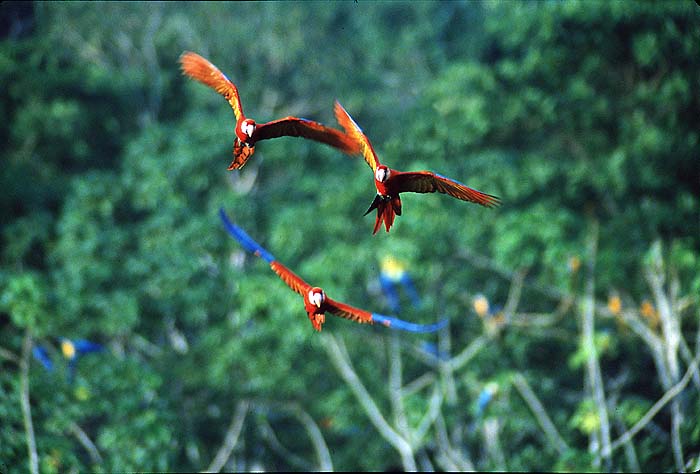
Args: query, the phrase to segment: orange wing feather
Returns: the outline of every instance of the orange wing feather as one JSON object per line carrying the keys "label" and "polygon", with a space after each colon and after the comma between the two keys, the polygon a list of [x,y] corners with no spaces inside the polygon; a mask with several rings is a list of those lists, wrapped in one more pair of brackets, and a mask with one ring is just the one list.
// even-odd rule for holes
{"label": "orange wing feather", "polygon": [[421,171],[417,172],[401,172],[396,174],[393,178],[395,181],[398,192],[432,193],[437,192],[450,195],[458,199],[479,204],[486,207],[494,207],[500,205],[500,200],[497,196],[490,195],[468,187],[456,181],[428,171]]}
{"label": "orange wing feather", "polygon": [[334,107],[335,116],[338,122],[360,147],[360,149],[365,160],[372,170],[374,172],[380,163],[371,143],[362,130],[342,106],[337,100]]}
{"label": "orange wing feather", "polygon": [[360,323],[372,323],[373,318],[371,313],[331,299],[326,296],[325,303],[327,307],[327,311],[335,315],[336,316],[351,320]]}
{"label": "orange wing feather", "polygon": [[295,292],[305,297],[308,292],[312,287],[300,277],[293,272],[287,267],[275,260],[276,261],[271,262],[270,266],[275,273]]}
{"label": "orange wing feather", "polygon": [[255,141],[285,136],[302,137],[327,144],[339,149],[344,152],[350,154],[357,154],[361,152],[360,144],[350,135],[317,122],[305,119],[290,116],[284,118],[258,125],[253,136]]}
{"label": "orange wing feather", "polygon": [[237,88],[219,69],[210,62],[201,56],[193,52],[184,52],[180,58],[181,68],[184,74],[210,87],[226,98],[233,110],[237,121],[244,117]]}

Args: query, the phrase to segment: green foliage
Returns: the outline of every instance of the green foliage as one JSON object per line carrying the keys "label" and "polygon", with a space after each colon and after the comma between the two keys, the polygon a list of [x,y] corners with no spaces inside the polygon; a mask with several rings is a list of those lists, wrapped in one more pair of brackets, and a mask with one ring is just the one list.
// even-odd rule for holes
{"label": "green foliage", "polygon": [[[0,41],[0,140],[0,188],[0,467],[29,465],[21,379],[25,367],[40,472],[205,470],[217,454],[241,399],[251,405],[225,470],[317,470],[321,454],[303,412],[316,424],[337,471],[406,469],[399,452],[375,425],[329,357],[327,341],[312,330],[300,300],[261,260],[244,252],[225,232],[216,216],[220,207],[280,261],[339,301],[386,315],[390,311],[377,282],[382,256],[393,255],[405,264],[423,301],[419,308],[405,307],[399,317],[424,324],[448,317],[450,330],[438,336],[401,334],[397,357],[386,328],[358,325],[329,315],[323,330],[344,344],[356,374],[393,429],[403,425],[387,383],[399,357],[404,387],[416,381],[418,389],[400,395],[406,425],[415,429],[431,411],[433,390],[440,392],[439,415],[412,446],[419,468],[497,470],[636,470],[625,445],[603,460],[593,449],[602,425],[585,366],[592,356],[600,366],[614,439],[635,424],[684,373],[696,351],[700,286],[700,116],[700,10],[691,2],[560,2],[270,3],[33,3],[26,24]],[[262,122],[293,114],[336,126],[332,105],[337,98],[366,132],[382,162],[400,170],[432,170],[503,199],[501,208],[489,210],[437,194],[408,194],[391,233],[371,234],[374,215],[362,216],[375,194],[368,165],[326,146],[293,137],[264,141],[244,169],[228,173],[235,120],[226,102],[211,90],[181,75],[177,57],[187,49],[208,57],[237,85],[246,113]],[[678,470],[671,446],[673,410],[669,404],[631,440],[641,470]],[[698,386],[694,378],[676,399],[684,416],[678,430],[686,463],[697,457]],[[662,345],[676,337],[659,326],[659,294],[651,289],[647,273],[661,276],[686,349]],[[556,446],[512,378],[523,373],[567,447]],[[592,277],[595,306],[594,348],[581,343],[581,299]],[[73,367],[61,352],[59,337],[99,341],[106,350],[81,356]],[[429,342],[452,358],[485,338],[468,362],[450,371],[426,355]],[[486,294],[493,308],[503,306],[519,290],[512,313],[479,317],[471,307],[475,294]],[[496,381],[500,391],[479,420],[475,408],[481,389]],[[55,363],[49,372],[22,345],[29,336]],[[621,296],[622,314],[606,312],[606,300],[613,291]],[[662,357],[674,352],[680,373],[672,381]],[[595,260],[587,246],[593,221],[600,226]],[[13,6],[0,5],[3,23],[19,25]],[[654,301],[656,321],[639,310],[643,300]],[[527,272],[522,288],[517,288],[517,271]],[[506,453],[504,466],[494,454],[499,446]]]}

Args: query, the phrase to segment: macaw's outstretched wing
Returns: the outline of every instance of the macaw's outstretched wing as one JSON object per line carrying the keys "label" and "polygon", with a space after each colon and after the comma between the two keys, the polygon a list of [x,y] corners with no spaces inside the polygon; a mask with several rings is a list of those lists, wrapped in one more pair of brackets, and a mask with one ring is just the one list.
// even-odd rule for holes
{"label": "macaw's outstretched wing", "polygon": [[301,118],[288,116],[288,117],[258,125],[255,130],[253,137],[254,142],[261,140],[286,136],[297,137],[301,137],[324,143],[334,147],[348,154],[359,154],[361,151],[360,144],[349,135],[340,131],[317,122]]}
{"label": "macaw's outstretched wing", "polygon": [[35,345],[32,349],[32,354],[34,358],[38,360],[47,371],[53,371],[53,363],[47,351],[43,346]]}
{"label": "macaw's outstretched wing", "polygon": [[237,88],[219,69],[210,62],[201,56],[193,52],[184,52],[180,57],[181,68],[184,74],[210,87],[226,98],[233,110],[237,121],[238,121],[244,116]]}
{"label": "macaw's outstretched wing", "polygon": [[273,271],[294,291],[305,298],[312,286],[305,281],[304,280],[278,261],[273,261],[270,265]]}
{"label": "macaw's outstretched wing", "polygon": [[343,128],[347,134],[351,136],[353,139],[360,147],[361,152],[365,160],[374,173],[377,167],[380,163],[371,143],[362,130],[342,106],[337,100],[334,107],[335,116],[338,122]]}
{"label": "macaw's outstretched wing", "polygon": [[409,332],[420,333],[426,333],[435,332],[444,327],[447,323],[446,319],[435,323],[426,325],[408,322],[397,318],[383,315],[376,313],[371,313],[331,299],[326,296],[326,303],[327,311],[337,316],[361,323],[373,323],[380,324],[386,327]]}
{"label": "macaw's outstretched wing", "polygon": [[88,340],[83,339],[79,339],[73,342],[76,350],[78,354],[84,354],[94,352],[101,352],[105,347],[101,344],[93,342]]}
{"label": "macaw's outstretched wing", "polygon": [[500,205],[500,200],[498,197],[470,188],[459,182],[429,171],[419,171],[417,172],[397,172],[392,177],[398,192],[432,193],[437,192],[449,195],[458,199],[479,204],[486,207],[494,207]]}
{"label": "macaw's outstretched wing", "polygon": [[372,323],[372,313],[351,306],[334,300],[326,296],[325,303],[328,312],[329,312],[336,316],[351,320],[360,323]]}
{"label": "macaw's outstretched wing", "polygon": [[239,227],[229,220],[224,210],[221,207],[219,214],[228,232],[248,251],[262,258],[270,264],[270,266],[291,289],[303,296],[305,296],[311,288],[311,286],[281,263],[276,260],[273,255],[268,252]]}
{"label": "macaw's outstretched wing", "polygon": [[275,260],[274,256],[267,251],[249,236],[239,227],[231,222],[228,218],[223,208],[220,208],[219,213],[221,219],[225,227],[229,233],[231,235],[248,251],[262,258],[271,264]]}

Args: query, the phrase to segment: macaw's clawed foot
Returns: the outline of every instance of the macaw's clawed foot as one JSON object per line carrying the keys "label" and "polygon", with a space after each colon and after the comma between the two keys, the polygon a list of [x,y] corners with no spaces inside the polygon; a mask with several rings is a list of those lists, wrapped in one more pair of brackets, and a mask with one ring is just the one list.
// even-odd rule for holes
{"label": "macaw's clawed foot", "polygon": [[320,332],[322,330],[322,326],[325,322],[325,314],[311,314],[310,313],[309,318],[315,330]]}
{"label": "macaw's clawed foot", "polygon": [[254,153],[255,147],[240,142],[236,140],[233,151],[234,158],[233,160],[227,169],[230,171],[232,170],[241,169],[245,165],[248,160]]}

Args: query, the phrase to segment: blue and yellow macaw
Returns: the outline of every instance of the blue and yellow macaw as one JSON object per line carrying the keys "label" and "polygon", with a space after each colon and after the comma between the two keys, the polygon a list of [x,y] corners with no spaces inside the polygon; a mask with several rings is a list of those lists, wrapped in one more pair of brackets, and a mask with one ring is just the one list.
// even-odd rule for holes
{"label": "blue and yellow macaw", "polygon": [[[77,362],[84,354],[103,351],[104,347],[100,344],[84,339],[71,340],[63,337],[58,337],[61,353],[68,363],[68,375],[69,381],[72,381],[74,376]],[[53,363],[47,351],[43,346],[37,345],[32,349],[33,357],[40,362],[45,369],[50,372],[53,370]]]}
{"label": "blue and yellow macaw", "polygon": [[66,338],[59,338],[61,350],[64,357],[68,362],[69,380],[72,381],[75,374],[76,365],[79,359],[85,354],[103,351],[104,347],[100,344],[83,339],[78,339],[74,341]]}
{"label": "blue and yellow macaw", "polygon": [[420,298],[414,286],[411,278],[404,264],[391,255],[385,255],[380,262],[380,275],[379,279],[382,290],[388,301],[389,306],[393,312],[398,313],[401,311],[400,298],[397,289],[397,285],[403,287],[415,308],[420,307]]}
{"label": "blue and yellow macaw", "polygon": [[263,248],[241,229],[230,221],[222,208],[218,213],[227,230],[245,249],[269,263],[271,268],[290,288],[303,297],[305,310],[315,330],[320,331],[325,319],[325,312],[360,323],[378,324],[395,329],[420,333],[435,332],[446,325],[447,321],[443,320],[436,323],[425,325],[407,322],[397,318],[369,312],[331,299],[321,288],[311,285],[275,259],[273,255]]}

